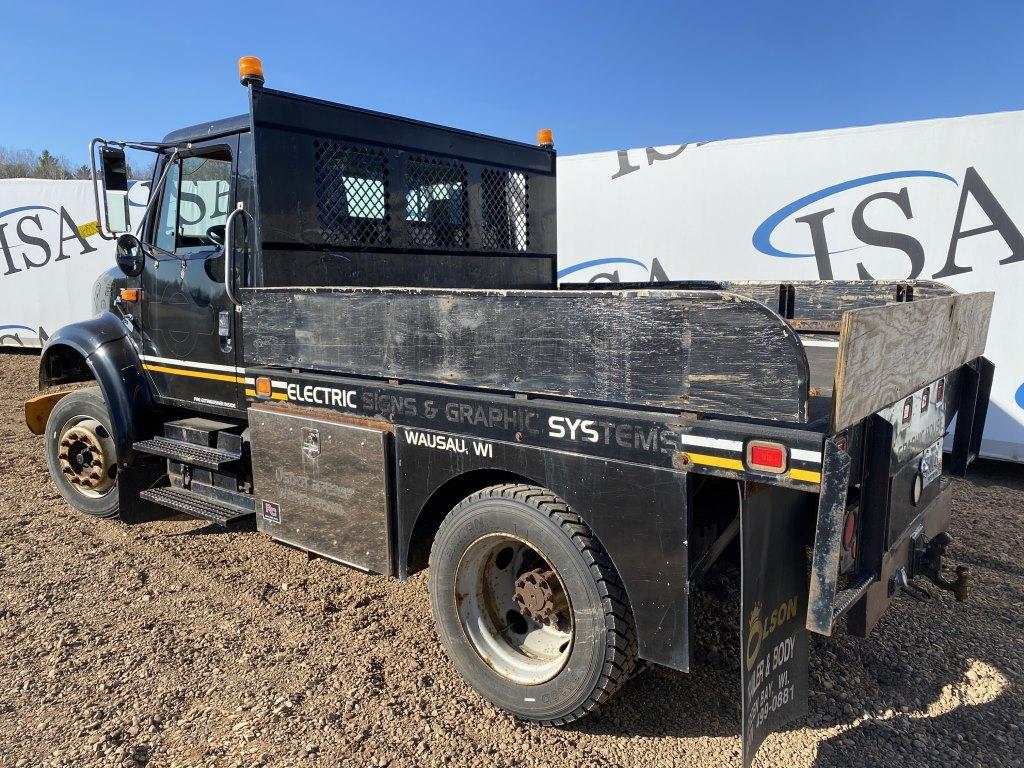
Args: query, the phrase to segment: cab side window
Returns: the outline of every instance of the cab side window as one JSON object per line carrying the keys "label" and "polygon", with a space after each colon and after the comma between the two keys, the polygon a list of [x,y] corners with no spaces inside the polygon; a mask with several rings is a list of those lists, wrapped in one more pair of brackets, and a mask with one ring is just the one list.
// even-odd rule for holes
{"label": "cab side window", "polygon": [[163,187],[154,237],[154,245],[164,251],[179,254],[210,250],[222,246],[224,227],[229,210],[231,167],[230,157],[226,151],[210,155],[192,156],[178,160],[168,169]]}
{"label": "cab side window", "polygon": [[229,210],[231,166],[230,157],[225,153],[215,156],[196,156],[184,158],[181,165],[176,241],[176,251],[195,248],[207,249],[212,246],[218,248],[223,241],[225,223]]}
{"label": "cab side window", "polygon": [[161,195],[153,242],[156,247],[167,252],[173,252],[175,248],[175,232],[178,204],[178,192],[180,181],[180,162],[175,162],[167,170]]}

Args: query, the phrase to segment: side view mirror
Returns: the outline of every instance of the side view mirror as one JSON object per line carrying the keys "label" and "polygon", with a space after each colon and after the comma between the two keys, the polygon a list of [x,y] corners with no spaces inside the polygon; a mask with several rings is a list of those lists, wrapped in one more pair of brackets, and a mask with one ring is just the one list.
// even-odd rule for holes
{"label": "side view mirror", "polygon": [[128,208],[128,169],[124,150],[114,146],[104,145],[100,148],[100,164],[104,195],[104,212],[108,229],[115,234],[130,231]]}
{"label": "side view mirror", "polygon": [[140,241],[133,234],[121,234],[116,240],[116,263],[118,267],[126,276],[133,277],[138,276],[143,270],[145,262],[144,255]]}

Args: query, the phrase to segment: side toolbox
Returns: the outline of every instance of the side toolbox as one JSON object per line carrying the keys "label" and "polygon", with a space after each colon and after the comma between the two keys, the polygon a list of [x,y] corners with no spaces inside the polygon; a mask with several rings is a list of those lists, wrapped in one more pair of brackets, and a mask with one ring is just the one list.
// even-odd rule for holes
{"label": "side toolbox", "polygon": [[391,540],[391,506],[389,473],[392,437],[389,424],[366,419],[357,419],[339,414],[269,404],[252,406],[249,411],[252,464],[258,529],[287,544],[368,571],[386,574],[392,573]]}

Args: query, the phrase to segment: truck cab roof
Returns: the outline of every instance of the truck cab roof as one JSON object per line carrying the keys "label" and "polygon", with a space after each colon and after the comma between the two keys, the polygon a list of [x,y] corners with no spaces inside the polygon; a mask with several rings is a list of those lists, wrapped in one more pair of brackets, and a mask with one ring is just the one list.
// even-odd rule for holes
{"label": "truck cab roof", "polygon": [[166,135],[162,141],[167,144],[180,144],[193,141],[197,141],[249,130],[250,122],[248,113],[236,116],[224,118],[210,122],[206,122],[178,129]]}

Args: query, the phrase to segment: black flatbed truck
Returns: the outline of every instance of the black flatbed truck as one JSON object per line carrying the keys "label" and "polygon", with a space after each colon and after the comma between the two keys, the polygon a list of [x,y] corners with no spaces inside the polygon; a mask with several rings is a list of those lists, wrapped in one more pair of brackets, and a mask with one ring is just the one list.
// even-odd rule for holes
{"label": "black flatbed truck", "polygon": [[[257,528],[278,540],[360,569],[405,578],[428,565],[431,601],[440,640],[460,673],[489,701],[525,719],[559,725],[587,715],[629,677],[640,659],[688,672],[692,664],[691,587],[739,539],[744,762],[749,763],[765,735],[804,710],[807,693],[807,632],[867,634],[897,594],[925,595],[917,576],[966,599],[971,588],[966,568],[942,572],[952,498],[949,474],[962,474],[978,452],[993,368],[983,355],[993,295],[959,294],[936,282],[699,282],[556,285],[555,149],[501,140],[266,89],[256,62],[242,59],[249,114],[174,132],[157,143],[94,140],[90,152],[101,163],[103,236],[117,238],[118,268],[96,283],[96,318],[64,327],[50,338],[39,362],[42,389],[93,380],[96,387],[49,392],[26,403],[26,421],[46,438],[47,462],[61,495],[81,513],[139,520],[167,507],[224,526],[255,518]],[[125,147],[156,152],[152,194],[136,236],[127,233]],[[951,454],[943,458],[942,442],[955,417]]]}

